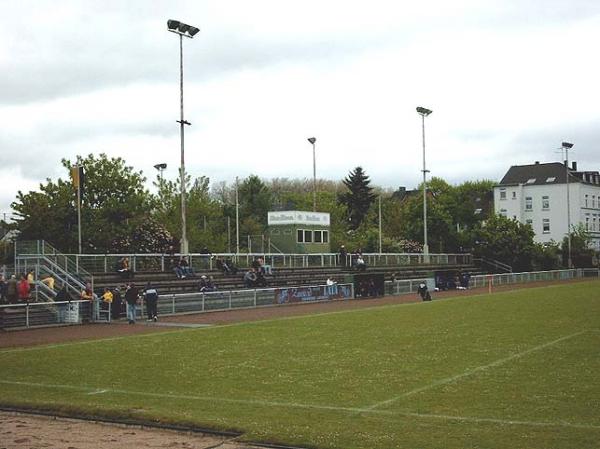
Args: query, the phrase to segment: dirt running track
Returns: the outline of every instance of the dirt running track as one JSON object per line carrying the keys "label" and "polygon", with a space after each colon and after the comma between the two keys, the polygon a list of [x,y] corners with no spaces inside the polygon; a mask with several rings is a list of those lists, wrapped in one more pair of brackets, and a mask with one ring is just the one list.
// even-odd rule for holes
{"label": "dirt running track", "polygon": [[[160,430],[137,426],[126,426],[7,412],[0,412],[0,449],[101,449],[114,447],[188,449],[206,449],[218,447],[222,449],[242,449],[259,447],[240,444],[229,437]],[[358,300],[344,300],[310,304],[298,304],[283,306],[165,317],[157,324],[141,322],[133,326],[122,322],[106,324],[43,328],[11,332],[0,331],[0,348],[20,347],[99,339],[171,331],[178,328],[179,323],[183,328],[195,324],[218,325],[291,316],[307,315],[418,301],[415,295]],[[487,293],[487,289],[472,289],[465,291],[437,292],[432,296],[436,299]],[[545,281],[528,284],[494,287],[494,292],[558,284],[566,281]],[[576,280],[567,282],[582,282]]]}

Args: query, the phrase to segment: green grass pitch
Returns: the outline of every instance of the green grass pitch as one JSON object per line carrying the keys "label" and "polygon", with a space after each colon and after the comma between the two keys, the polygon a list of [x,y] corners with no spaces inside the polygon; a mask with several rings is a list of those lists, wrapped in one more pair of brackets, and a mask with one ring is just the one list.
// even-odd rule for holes
{"label": "green grass pitch", "polygon": [[132,417],[242,431],[243,439],[319,448],[526,448],[579,449],[600,447],[600,282],[595,281],[420,303],[377,307],[352,311],[180,331],[169,333],[0,351],[0,403],[107,416]]}

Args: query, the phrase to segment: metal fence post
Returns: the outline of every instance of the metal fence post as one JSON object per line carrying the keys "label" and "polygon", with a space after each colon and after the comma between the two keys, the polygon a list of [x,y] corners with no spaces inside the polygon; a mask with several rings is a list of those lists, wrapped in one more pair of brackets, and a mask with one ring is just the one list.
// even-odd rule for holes
{"label": "metal fence post", "polygon": [[202,311],[206,310],[205,309],[205,295],[203,291],[202,293]]}
{"label": "metal fence post", "polygon": [[254,292],[253,303],[255,308],[257,305],[257,291],[255,288]]}
{"label": "metal fence post", "polygon": [[175,314],[175,295],[173,294],[171,295],[172,301],[172,313]]}
{"label": "metal fence post", "polygon": [[27,302],[26,305],[26,327],[29,328],[29,302]]}

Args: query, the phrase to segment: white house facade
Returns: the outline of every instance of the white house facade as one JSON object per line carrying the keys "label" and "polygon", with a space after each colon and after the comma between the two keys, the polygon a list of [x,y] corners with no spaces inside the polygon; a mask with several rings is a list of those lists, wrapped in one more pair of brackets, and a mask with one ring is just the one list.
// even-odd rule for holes
{"label": "white house facade", "polygon": [[[561,163],[536,163],[535,164],[511,167],[498,185],[494,187],[494,212],[531,226],[535,233],[535,242],[546,243],[552,241],[560,243],[567,234],[569,217],[572,228],[580,224],[586,228],[592,239],[592,247],[600,252],[600,173],[596,171],[577,171],[576,163],[567,169],[566,165]],[[570,206],[570,218],[567,211],[567,202]],[[567,199],[567,184],[569,194]],[[567,182],[567,171],[569,177]]]}

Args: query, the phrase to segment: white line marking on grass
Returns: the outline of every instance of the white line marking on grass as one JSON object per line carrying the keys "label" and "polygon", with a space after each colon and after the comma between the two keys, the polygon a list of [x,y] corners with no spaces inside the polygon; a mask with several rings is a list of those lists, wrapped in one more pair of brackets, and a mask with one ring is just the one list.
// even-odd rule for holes
{"label": "white line marking on grass", "polygon": [[104,389],[100,389],[102,390],[98,390],[87,393],[89,395],[96,395],[105,393],[109,391],[110,390]]}
{"label": "white line marking on grass", "polygon": [[548,422],[528,421],[479,417],[471,417],[435,414],[427,414],[400,411],[391,413],[409,417],[437,419],[463,422],[484,423],[507,425],[532,426],[535,427],[562,427],[592,430],[600,430],[600,425],[583,424],[564,422],[566,421],[552,422]]}
{"label": "white line marking on grass", "polygon": [[529,349],[478,367],[470,369],[460,374],[435,381],[431,383],[404,393],[392,398],[367,407],[365,409],[372,410],[393,403],[399,400],[430,389],[453,382],[455,381],[506,363],[519,358],[554,345],[564,341],[578,336],[586,332],[588,332],[584,330],[537,346]]}
{"label": "white line marking on grass", "polygon": [[583,424],[564,422],[544,422],[513,420],[507,420],[492,418],[471,417],[420,413],[398,410],[393,411],[385,410],[377,410],[368,408],[346,407],[288,402],[268,401],[248,399],[236,399],[163,393],[156,393],[115,389],[99,389],[90,387],[17,381],[0,380],[0,384],[47,388],[62,389],[81,392],[90,395],[102,393],[129,395],[169,399],[179,399],[223,403],[232,403],[246,405],[255,405],[267,407],[295,408],[302,409],[345,412],[354,415],[361,413],[365,413],[383,416],[402,416],[411,418],[445,420],[465,422],[542,427],[562,427],[595,430],[600,430],[600,425]]}

